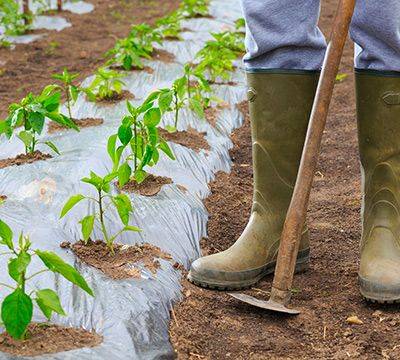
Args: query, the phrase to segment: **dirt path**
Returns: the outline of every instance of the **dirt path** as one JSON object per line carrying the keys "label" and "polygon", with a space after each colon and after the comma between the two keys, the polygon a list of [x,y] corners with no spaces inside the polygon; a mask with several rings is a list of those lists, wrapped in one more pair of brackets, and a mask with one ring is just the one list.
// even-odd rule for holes
{"label": "dirt path", "polygon": [[[240,304],[223,293],[200,289],[184,281],[185,300],[175,308],[176,320],[171,322],[171,338],[179,359],[400,359],[399,335],[400,314],[395,307],[381,308],[367,305],[359,295],[357,283],[358,259],[358,246],[360,235],[360,176],[358,160],[352,67],[353,61],[352,43],[348,42],[340,72],[350,75],[336,89],[326,132],[309,211],[312,253],[310,270],[295,277],[293,305],[302,309],[301,315],[293,318],[284,318]],[[202,243],[204,253],[210,253],[227,248],[243,230],[250,211],[251,197],[251,157],[250,132],[247,119],[246,125],[234,133],[233,138],[235,146],[231,153],[234,163],[231,175],[220,173],[211,185],[213,195],[205,202],[210,211],[209,238]],[[337,5],[337,0],[324,0],[321,26],[327,34]],[[253,290],[253,294],[263,297],[270,288],[272,278],[268,277]],[[356,315],[363,321],[363,325],[349,325],[345,320],[352,315]]]}
{"label": "dirt path", "polygon": [[62,71],[65,66],[71,71],[81,73],[81,79],[91,74],[96,68],[104,63],[103,54],[114,45],[115,39],[127,36],[132,24],[144,22],[153,23],[156,19],[169,13],[178,6],[180,0],[165,0],[161,1],[151,0],[132,0],[128,1],[114,0],[88,0],[96,6],[93,12],[83,15],[73,14],[66,11],[61,14],[71,23],[72,27],[65,29],[60,32],[44,30],[33,31],[36,33],[43,32],[48,34],[41,40],[25,45],[17,45],[16,49],[12,51],[8,49],[0,49],[0,119],[4,118],[9,104],[20,99],[30,91],[37,92],[52,82],[51,75]]}

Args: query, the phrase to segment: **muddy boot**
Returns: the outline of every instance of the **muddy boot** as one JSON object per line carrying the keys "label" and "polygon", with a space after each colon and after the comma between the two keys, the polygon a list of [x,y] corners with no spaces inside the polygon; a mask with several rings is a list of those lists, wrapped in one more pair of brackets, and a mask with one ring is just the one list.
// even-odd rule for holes
{"label": "muddy boot", "polygon": [[[318,72],[306,71],[284,71],[257,72],[248,74],[250,114],[252,129],[254,177],[254,193],[252,213],[248,224],[243,233],[232,247],[223,252],[201,258],[193,262],[188,277],[190,281],[200,286],[225,290],[246,288],[256,283],[264,276],[274,271],[281,233],[295,182],[314,96],[318,80]],[[308,233],[305,229],[302,239],[297,264],[298,271],[306,267],[309,260],[309,248]]]}
{"label": "muddy boot", "polygon": [[356,71],[356,80],[357,105],[360,153],[363,177],[363,189],[364,193],[362,210],[363,222],[363,231],[361,245],[361,255],[359,275],[360,289],[363,296],[367,299],[373,301],[390,303],[400,301],[400,73],[393,73],[366,71]]}

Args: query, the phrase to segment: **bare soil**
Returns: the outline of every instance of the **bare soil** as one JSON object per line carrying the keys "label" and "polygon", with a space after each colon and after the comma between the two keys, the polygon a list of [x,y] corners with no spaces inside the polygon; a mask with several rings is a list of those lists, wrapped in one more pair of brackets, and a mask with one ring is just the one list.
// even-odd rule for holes
{"label": "bare soil", "polygon": [[171,184],[173,182],[171,178],[166,177],[151,175],[153,174],[148,174],[146,178],[143,182],[139,184],[135,181],[131,181],[124,185],[122,188],[123,191],[134,192],[144,196],[153,196],[157,195],[160,191],[163,185]]}
{"label": "bare soil", "polygon": [[146,243],[139,245],[128,245],[114,244],[114,254],[112,254],[104,242],[100,240],[96,241],[90,241],[86,244],[81,241],[71,245],[63,243],[63,248],[70,247],[79,258],[87,264],[100,270],[111,278],[118,280],[130,278],[141,278],[141,272],[137,264],[141,264],[155,275],[160,266],[158,259],[162,258],[171,261],[172,257],[157,247]]}
{"label": "bare soil", "polygon": [[[82,119],[75,119],[73,120],[76,125],[80,128],[84,128],[102,125],[104,121],[103,119],[95,118],[86,118]],[[68,130],[68,128],[57,123],[53,121],[49,123],[48,128],[48,132],[50,133],[54,133],[62,131]]]}
{"label": "bare soil", "polygon": [[[61,15],[70,22],[72,26],[59,32],[46,30],[47,35],[42,39],[29,44],[19,45],[13,50],[0,48],[0,119],[5,118],[8,105],[23,97],[29,92],[38,93],[46,85],[52,82],[51,75],[55,73],[61,73],[64,67],[68,67],[69,71],[75,73],[81,73],[81,80],[93,73],[95,69],[104,64],[104,53],[114,46],[115,39],[127,36],[132,24],[144,22],[151,24],[161,17],[175,10],[179,4],[179,0],[158,1],[152,0],[147,1],[139,0],[122,1],[118,0],[88,0],[96,6],[93,12],[80,15],[65,11]],[[170,58],[165,54],[157,51],[157,56],[161,59]]]}
{"label": "bare soil", "polygon": [[[359,258],[360,220],[360,177],[355,114],[353,63],[353,47],[349,40],[346,47],[340,73],[350,74],[345,80],[337,84],[325,134],[320,159],[309,206],[308,219],[311,232],[311,262],[309,271],[295,276],[292,305],[303,312],[297,317],[284,317],[244,305],[231,298],[226,293],[200,289],[183,280],[185,298],[175,309],[175,318],[170,327],[171,339],[179,359],[396,359],[400,359],[400,314],[398,306],[380,306],[368,304],[359,294],[357,276]],[[250,130],[247,118],[245,126],[234,132],[232,137],[234,144],[231,154],[234,164],[231,174],[219,173],[211,186],[212,195],[205,201],[211,217],[208,226],[209,238],[202,241],[202,247],[205,254],[226,249],[237,239],[247,222],[251,207],[252,189],[252,172]],[[322,4],[321,27],[328,34],[337,4],[337,0],[324,0]],[[267,298],[273,277],[267,277],[249,292],[260,298]],[[359,326],[346,321],[351,316],[357,316],[362,322]]]}
{"label": "bare soil", "polygon": [[202,149],[207,150],[211,149],[209,145],[205,138],[206,132],[199,132],[191,127],[186,130],[182,131],[178,131],[171,133],[164,129],[159,128],[159,133],[164,140],[176,143],[194,150],[198,152]]}
{"label": "bare soil", "polygon": [[15,340],[6,333],[0,334],[0,351],[8,353],[17,356],[35,356],[56,353],[86,347],[94,347],[101,344],[103,337],[95,333],[86,331],[78,328],[65,327],[49,324],[45,324],[33,323],[28,328],[28,338],[25,340]]}
{"label": "bare soil", "polygon": [[43,153],[37,150],[30,154],[22,154],[18,155],[14,158],[12,158],[0,159],[0,169],[12,166],[18,166],[31,163],[42,160],[46,160],[53,157],[49,154]]}
{"label": "bare soil", "polygon": [[209,107],[205,109],[205,117],[208,122],[214,127],[216,126],[218,113],[218,109],[214,107]]}

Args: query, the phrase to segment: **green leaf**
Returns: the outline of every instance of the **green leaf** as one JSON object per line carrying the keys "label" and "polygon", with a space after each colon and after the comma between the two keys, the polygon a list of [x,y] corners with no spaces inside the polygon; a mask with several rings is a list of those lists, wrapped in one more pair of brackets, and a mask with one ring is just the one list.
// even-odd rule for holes
{"label": "green leaf", "polygon": [[115,159],[115,155],[116,141],[118,136],[115,134],[109,137],[107,145],[107,151],[113,163],[114,163]]}
{"label": "green leaf", "polygon": [[17,135],[19,139],[23,142],[26,147],[30,147],[32,143],[33,139],[33,135],[28,131],[22,131]]}
{"label": "green leaf", "polygon": [[5,245],[11,250],[15,249],[14,248],[13,241],[13,233],[10,227],[4,222],[0,219],[0,243]]}
{"label": "green leaf", "polygon": [[203,108],[201,104],[197,99],[192,98],[190,99],[189,100],[190,107],[200,118],[204,118],[205,115],[204,112]]}
{"label": "green leaf", "polygon": [[22,275],[26,270],[31,261],[31,256],[27,253],[23,251],[21,252],[20,252],[17,258],[14,258],[9,261],[8,266],[8,270],[10,277],[14,279],[17,283],[21,284],[21,277]]}
{"label": "green leaf", "polygon": [[160,109],[162,113],[169,110],[173,99],[173,95],[172,95],[171,91],[170,91],[162,93],[159,97],[158,102],[158,104]]}
{"label": "green leaf", "polygon": [[145,126],[152,127],[156,127],[159,123],[161,119],[161,112],[159,108],[151,108],[145,112],[143,118]]}
{"label": "green leaf", "polygon": [[86,243],[89,239],[94,227],[95,215],[89,215],[85,217],[80,221],[81,225],[81,229],[84,242]]}
{"label": "green leaf", "polygon": [[130,126],[128,125],[121,125],[118,129],[118,137],[121,142],[123,145],[127,145],[130,141],[132,137],[132,130]]}
{"label": "green leaf", "polygon": [[37,295],[36,301],[45,316],[46,316],[49,321],[53,311],[61,315],[65,316],[66,314],[61,305],[59,297],[57,293],[51,289],[43,289],[36,291],[36,297]]}
{"label": "green leaf", "polygon": [[46,141],[45,144],[50,148],[57,154],[60,155],[60,153],[58,149],[54,143],[50,141]]}
{"label": "green leaf", "polygon": [[61,218],[65,216],[75,205],[85,198],[85,196],[81,194],[77,194],[70,197],[68,201],[65,204],[61,212],[60,217]]}
{"label": "green leaf", "polygon": [[171,125],[167,125],[166,127],[165,125],[165,129],[170,133],[173,133],[177,131],[177,128],[176,127]]}
{"label": "green leaf", "polygon": [[130,179],[132,171],[131,167],[125,162],[119,167],[118,172],[118,178],[119,186],[121,187],[125,185]]}
{"label": "green leaf", "polygon": [[5,298],[2,304],[1,311],[1,316],[7,332],[11,336],[16,339],[22,339],[24,336],[27,327],[32,319],[33,310],[33,306],[32,301],[29,296],[24,293],[19,287],[16,290]]}
{"label": "green leaf", "polygon": [[42,130],[43,130],[45,118],[43,114],[39,112],[30,112],[28,118],[33,130],[37,133],[40,134],[41,134]]}
{"label": "green leaf", "polygon": [[159,149],[165,153],[170,159],[174,160],[176,159],[170,147],[166,141],[162,140],[159,144]]}
{"label": "green leaf", "polygon": [[143,230],[141,229],[140,228],[135,226],[128,225],[126,226],[125,226],[123,230],[126,231],[140,232]]}
{"label": "green leaf", "polygon": [[134,177],[135,179],[138,184],[139,184],[144,181],[147,175],[147,173],[145,171],[141,170],[137,170],[136,172],[135,170]]}
{"label": "green leaf", "polygon": [[92,289],[89,286],[84,278],[79,273],[75,268],[68,264],[66,262],[53,252],[36,250],[35,252],[39,257],[48,269],[53,272],[61,274],[65,278],[74,284],[78,286],[92,296],[94,296]]}
{"label": "green leaf", "polygon": [[121,220],[124,225],[128,225],[129,219],[130,214],[133,210],[130,198],[125,194],[119,194],[113,198],[113,202],[116,207]]}

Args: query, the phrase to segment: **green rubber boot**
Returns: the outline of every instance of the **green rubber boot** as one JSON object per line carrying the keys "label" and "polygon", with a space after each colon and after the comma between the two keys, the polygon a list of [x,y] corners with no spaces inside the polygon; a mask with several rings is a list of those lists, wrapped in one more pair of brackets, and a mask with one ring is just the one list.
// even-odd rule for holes
{"label": "green rubber boot", "polygon": [[[191,282],[200,286],[222,290],[234,290],[249,287],[274,270],[282,230],[297,174],[309,118],[319,76],[319,72],[305,71],[277,71],[248,73],[249,94],[253,147],[254,185],[254,195],[252,213],[246,228],[235,244],[225,251],[193,261],[188,277]],[[309,246],[308,231],[304,230],[297,262],[297,270],[303,270],[309,263]]]}
{"label": "green rubber boot", "polygon": [[363,222],[363,231],[361,243],[361,256],[359,274],[360,291],[365,298],[374,302],[389,303],[400,301],[400,73],[378,72],[357,70],[356,77],[357,105],[360,153],[363,177],[363,189],[364,193],[362,210]]}

